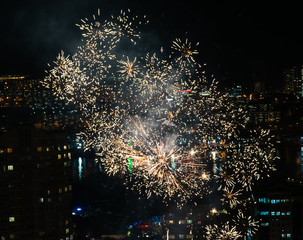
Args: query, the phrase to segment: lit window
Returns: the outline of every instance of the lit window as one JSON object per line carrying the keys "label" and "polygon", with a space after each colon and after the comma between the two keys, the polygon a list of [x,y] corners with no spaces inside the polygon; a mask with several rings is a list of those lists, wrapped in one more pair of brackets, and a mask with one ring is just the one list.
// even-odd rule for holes
{"label": "lit window", "polygon": [[269,222],[264,222],[266,223],[261,223],[261,226],[269,226]]}
{"label": "lit window", "polygon": [[281,212],[281,216],[282,214],[284,217],[285,213],[286,212]]}
{"label": "lit window", "polygon": [[66,193],[68,191],[68,187],[65,187],[64,191],[65,190]]}
{"label": "lit window", "polygon": [[170,223],[168,224],[174,224],[174,221],[172,220],[167,221]]}
{"label": "lit window", "polygon": [[197,222],[200,226],[202,222],[200,221]]}
{"label": "lit window", "polygon": [[65,168],[68,164],[67,162],[64,162],[64,163]]}
{"label": "lit window", "polygon": [[48,146],[46,149],[47,152],[51,150],[50,149]]}
{"label": "lit window", "polygon": [[37,147],[37,152],[41,152],[42,151],[42,147]]}
{"label": "lit window", "polygon": [[187,222],[187,224],[192,224],[192,220],[190,219],[188,219]]}
{"label": "lit window", "polygon": [[271,212],[271,216],[274,216],[275,214],[275,212]]}
{"label": "lit window", "polygon": [[269,212],[267,211],[262,211],[261,210],[260,215],[269,215]]}
{"label": "lit window", "polygon": [[58,151],[61,151],[61,149],[59,145],[58,147]]}
{"label": "lit window", "polygon": [[13,151],[13,149],[11,148],[7,148],[7,153],[12,153]]}
{"label": "lit window", "polygon": [[69,233],[69,229],[67,227],[66,232],[67,235]]}
{"label": "lit window", "polygon": [[289,211],[285,214],[287,215],[291,215],[291,212]]}
{"label": "lit window", "polygon": [[279,216],[280,214],[279,210],[277,213],[276,211],[276,215]]}
{"label": "lit window", "polygon": [[15,222],[15,217],[9,217],[9,222]]}
{"label": "lit window", "polygon": [[291,234],[287,234],[287,238],[290,238],[291,236]]}
{"label": "lit window", "polygon": [[185,224],[185,221],[183,220],[179,220],[179,222],[177,223],[181,224]]}
{"label": "lit window", "polygon": [[71,159],[71,153],[68,153],[68,158]]}
{"label": "lit window", "polygon": [[10,171],[14,170],[13,169],[13,165],[8,165],[7,169]]}
{"label": "lit window", "polygon": [[67,150],[67,146],[65,144],[63,147],[64,150]]}
{"label": "lit window", "polygon": [[179,234],[179,239],[184,239],[184,234]]}
{"label": "lit window", "polygon": [[193,237],[193,235],[191,234],[189,234],[187,235],[186,236],[187,239],[192,239]]}
{"label": "lit window", "polygon": [[60,193],[62,193],[62,188],[59,188],[58,191]]}
{"label": "lit window", "polygon": [[61,154],[58,154],[58,159],[61,159]]}
{"label": "lit window", "polygon": [[39,199],[39,202],[42,203],[44,202],[44,198],[43,197]]}
{"label": "lit window", "polygon": [[169,235],[169,239],[175,239],[175,235]]}
{"label": "lit window", "polygon": [[69,191],[73,190],[72,189],[72,185],[69,185]]}
{"label": "lit window", "polygon": [[272,199],[271,202],[271,204],[275,204],[275,199]]}
{"label": "lit window", "polygon": [[281,233],[283,234],[281,234],[282,238],[285,238],[285,234]]}
{"label": "lit window", "polygon": [[276,199],[276,204],[280,203],[280,199]]}

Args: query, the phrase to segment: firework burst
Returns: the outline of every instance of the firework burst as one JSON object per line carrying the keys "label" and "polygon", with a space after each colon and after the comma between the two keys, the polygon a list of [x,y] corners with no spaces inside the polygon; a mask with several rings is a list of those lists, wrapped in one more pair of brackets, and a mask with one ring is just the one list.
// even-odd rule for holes
{"label": "firework burst", "polygon": [[195,66],[193,65],[197,64],[197,66],[201,66],[195,61],[194,56],[198,54],[198,52],[195,48],[200,44],[198,43],[197,43],[194,45],[186,38],[184,42],[179,38],[178,38],[172,42],[172,44],[171,48],[176,51],[171,53],[177,55],[176,61],[179,63],[182,68],[186,67],[186,65]]}
{"label": "firework burst", "polygon": [[[247,111],[217,89],[218,84],[214,77],[208,81],[201,67],[195,60],[197,44],[193,44],[186,38],[184,42],[178,38],[172,42],[172,53],[165,57],[163,47],[160,54],[153,52],[143,53],[136,43],[141,39],[138,26],[147,23],[145,15],[142,20],[137,16],[130,17],[131,11],[124,11],[108,20],[103,20],[99,11],[91,20],[85,18],[77,25],[82,32],[82,42],[74,55],[66,56],[62,51],[54,62],[54,67],[48,71],[44,81],[45,86],[54,90],[54,94],[69,105],[74,105],[79,112],[82,129],[79,135],[84,143],[86,150],[93,149],[102,160],[107,175],[119,176],[125,183],[128,188],[150,197],[154,195],[162,197],[166,202],[172,201],[181,203],[219,191],[223,193],[219,198],[224,206],[229,205],[227,217],[233,218],[238,213],[237,219],[244,218],[237,210],[241,207],[249,208],[249,202],[254,183],[274,170],[274,162],[276,155],[272,142],[273,137],[268,130],[248,131],[246,127],[248,120]],[[238,239],[241,235],[246,236],[247,232],[242,231],[235,219],[220,225],[207,225],[207,239]],[[122,48],[126,41],[131,50],[131,54]],[[246,226],[254,227],[252,223],[247,223]],[[253,222],[248,216],[247,222]],[[137,49],[138,55],[133,56]]]}

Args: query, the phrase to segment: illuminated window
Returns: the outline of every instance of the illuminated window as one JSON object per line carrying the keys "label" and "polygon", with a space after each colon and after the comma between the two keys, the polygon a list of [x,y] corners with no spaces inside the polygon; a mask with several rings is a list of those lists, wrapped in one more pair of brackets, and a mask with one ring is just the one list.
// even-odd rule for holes
{"label": "illuminated window", "polygon": [[8,165],[7,169],[10,171],[14,170],[13,169],[13,165]]}
{"label": "illuminated window", "polygon": [[287,234],[287,238],[290,238],[291,236],[291,234]]}
{"label": "illuminated window", "polygon": [[69,191],[73,190],[72,189],[72,185],[69,185]]}
{"label": "illuminated window", "polygon": [[179,222],[177,223],[181,224],[185,224],[185,221],[183,220],[179,220]]}
{"label": "illuminated window", "polygon": [[184,239],[185,235],[184,237],[184,234],[179,234],[179,239]]}
{"label": "illuminated window", "polygon": [[272,199],[271,202],[271,204],[275,204],[275,199]]}
{"label": "illuminated window", "polygon": [[189,234],[187,235],[186,236],[187,239],[192,239],[193,237],[193,235],[191,234]]}
{"label": "illuminated window", "polygon": [[69,229],[67,228],[65,232],[66,232],[67,235],[69,233]]}
{"label": "illuminated window", "polygon": [[175,235],[169,235],[169,239],[175,239]]}
{"label": "illuminated window", "polygon": [[43,197],[39,199],[39,202],[42,203],[44,202],[44,198]]}
{"label": "illuminated window", "polygon": [[261,226],[269,226],[269,222],[264,222],[266,223],[261,223]]}
{"label": "illuminated window", "polygon": [[15,222],[15,217],[9,217],[9,222]]}
{"label": "illuminated window", "polygon": [[65,144],[63,147],[64,150],[67,150],[67,146]]}
{"label": "illuminated window", "polygon": [[62,188],[59,188],[58,191],[60,193],[62,193]]}
{"label": "illuminated window", "polygon": [[66,193],[68,191],[68,187],[66,187],[64,189]]}
{"label": "illuminated window", "polygon": [[269,212],[267,211],[262,211],[261,210],[260,215],[269,215]]}
{"label": "illuminated window", "polygon": [[172,220],[167,221],[170,223],[168,224],[174,224],[174,221]]}
{"label": "illuminated window", "polygon": [[42,147],[37,147],[37,152],[41,152],[42,151]]}
{"label": "illuminated window", "polygon": [[11,148],[7,148],[7,153],[12,153],[13,151],[13,149]]}
{"label": "illuminated window", "polygon": [[274,216],[275,214],[275,212],[271,212],[271,216]]}
{"label": "illuminated window", "polygon": [[68,153],[68,158],[71,159],[71,153]]}
{"label": "illuminated window", "polygon": [[190,219],[188,219],[187,222],[187,224],[192,224],[192,220]]}
{"label": "illuminated window", "polygon": [[58,154],[58,159],[61,159],[61,154]]}
{"label": "illuminated window", "polygon": [[280,211],[279,211],[275,213],[277,214],[275,215],[279,216],[280,215]]}
{"label": "illuminated window", "polygon": [[287,215],[291,215],[291,212],[289,211],[285,214]]}
{"label": "illuminated window", "polygon": [[202,222],[200,221],[196,222],[200,225]]}
{"label": "illuminated window", "polygon": [[64,162],[64,163],[65,168],[68,164],[67,162]]}

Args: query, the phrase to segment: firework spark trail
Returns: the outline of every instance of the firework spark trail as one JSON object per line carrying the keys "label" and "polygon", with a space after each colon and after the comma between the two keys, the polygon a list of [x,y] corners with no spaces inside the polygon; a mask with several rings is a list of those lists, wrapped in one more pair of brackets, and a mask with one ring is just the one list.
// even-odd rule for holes
{"label": "firework spark trail", "polygon": [[[137,49],[141,36],[138,26],[148,23],[145,15],[142,20],[137,16],[131,16],[131,11],[121,11],[120,15],[112,17],[108,20],[103,20],[99,11],[91,20],[85,18],[77,25],[82,32],[82,43],[73,55],[67,56],[62,52],[58,55],[51,70],[48,71],[43,83],[47,88],[55,89],[54,94],[68,105],[74,106],[80,112],[80,120],[83,127],[78,135],[82,138],[86,150],[93,149],[102,160],[107,174],[121,177],[126,183],[127,187],[149,197],[154,195],[161,196],[164,201],[180,201],[181,205],[197,197],[202,197],[213,192],[219,193],[223,206],[227,205],[229,216],[239,215],[238,218],[249,217],[249,211],[237,212],[241,208],[249,209],[252,204],[252,193],[255,182],[269,175],[274,170],[274,162],[277,157],[273,143],[274,138],[268,130],[247,131],[248,112],[218,90],[218,83],[215,79],[207,80],[203,67],[195,61],[198,43],[193,45],[187,38],[183,42],[180,37],[174,40],[171,47],[173,53],[162,56],[165,51],[161,47],[161,53],[152,52],[144,53],[139,48],[137,56],[130,57],[120,46],[128,42],[131,48]],[[238,224],[234,221],[230,221],[223,225],[208,225],[208,239],[236,239],[246,234],[230,224]],[[215,190],[210,187],[213,183],[217,184]]]}

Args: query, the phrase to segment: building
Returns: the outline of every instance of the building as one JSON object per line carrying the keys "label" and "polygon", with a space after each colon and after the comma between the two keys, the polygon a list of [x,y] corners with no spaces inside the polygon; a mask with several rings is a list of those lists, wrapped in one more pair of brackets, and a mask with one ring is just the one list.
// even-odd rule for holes
{"label": "building", "polygon": [[8,128],[1,132],[0,137],[0,200],[1,204],[0,213],[0,240],[17,239],[27,240],[42,239],[59,239],[66,240],[73,239],[73,233],[71,219],[71,196],[72,192],[70,164],[71,156],[69,144],[65,133],[40,129],[32,126],[16,126],[12,128]]}
{"label": "building", "polygon": [[288,93],[292,93],[296,95],[298,97],[303,97],[303,66],[294,66],[296,67],[289,68],[284,71],[284,92]]}
{"label": "building", "polygon": [[296,185],[290,181],[288,182],[284,183],[281,182],[274,185],[269,189],[265,192],[259,192],[257,199],[257,208],[256,213],[260,219],[260,228],[257,234],[256,239],[267,239],[274,240],[279,239],[296,240],[303,239],[302,230],[303,229],[302,214],[302,185]]}

